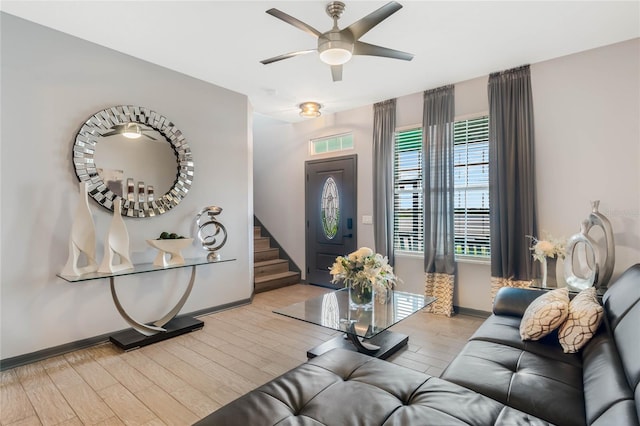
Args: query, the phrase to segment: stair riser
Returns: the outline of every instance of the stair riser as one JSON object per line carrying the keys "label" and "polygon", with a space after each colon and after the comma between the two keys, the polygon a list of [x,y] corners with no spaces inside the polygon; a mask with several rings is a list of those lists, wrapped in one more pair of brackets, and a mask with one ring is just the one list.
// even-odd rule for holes
{"label": "stair riser", "polygon": [[279,249],[275,248],[274,249],[266,251],[260,252],[255,252],[254,255],[254,262],[257,262],[269,260],[278,259],[279,253]]}
{"label": "stair riser", "polygon": [[284,278],[276,279],[256,284],[255,287],[255,293],[258,293],[271,290],[278,288],[296,284],[300,282],[300,275],[298,274],[293,276]]}
{"label": "stair riser", "polygon": [[254,238],[254,249],[267,248],[271,247],[270,246],[270,239],[268,238]]}
{"label": "stair riser", "polygon": [[272,274],[281,273],[289,271],[288,262],[283,262],[278,264],[259,267],[254,267],[254,275],[256,278],[259,277]]}
{"label": "stair riser", "polygon": [[292,272],[289,271],[289,262],[279,258],[280,254],[280,249],[271,247],[271,237],[262,237],[262,230],[260,226],[254,226],[254,261],[257,265],[254,266],[254,287],[256,293],[267,291],[299,283],[301,280],[300,273]]}

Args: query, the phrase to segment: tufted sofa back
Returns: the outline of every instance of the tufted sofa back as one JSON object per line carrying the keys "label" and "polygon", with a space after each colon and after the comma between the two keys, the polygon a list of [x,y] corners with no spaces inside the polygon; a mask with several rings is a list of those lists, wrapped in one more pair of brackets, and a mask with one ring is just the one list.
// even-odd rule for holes
{"label": "tufted sofa back", "polygon": [[625,271],[607,291],[603,299],[605,314],[605,321],[599,332],[583,350],[583,376],[586,407],[586,420],[589,425],[598,426],[607,424],[622,425],[640,425],[640,264],[636,264]]}

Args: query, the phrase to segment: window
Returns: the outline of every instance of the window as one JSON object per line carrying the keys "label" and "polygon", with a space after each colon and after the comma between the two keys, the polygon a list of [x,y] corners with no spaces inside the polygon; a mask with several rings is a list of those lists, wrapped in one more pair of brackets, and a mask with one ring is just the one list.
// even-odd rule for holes
{"label": "window", "polygon": [[480,118],[458,121],[454,123],[454,184],[455,188],[454,203],[455,251],[456,255],[488,257],[490,253],[489,194],[489,118],[485,116]]}
{"label": "window", "polygon": [[322,154],[337,151],[342,151],[354,148],[353,139],[353,133],[348,133],[346,134],[336,135],[328,137],[313,139],[310,142],[310,154],[313,155]]}
{"label": "window", "polygon": [[[454,200],[454,239],[455,253],[459,256],[486,257],[490,256],[489,221],[489,186],[488,182],[489,152],[488,130],[489,118],[484,116],[467,120],[455,121],[454,126],[454,183],[455,187]],[[396,250],[424,252],[423,238],[422,149],[422,130],[419,128],[396,132],[394,159],[394,244]]]}
{"label": "window", "polygon": [[422,252],[424,243],[423,238],[424,231],[423,224],[422,164],[422,129],[413,129],[396,133],[394,156],[394,248],[400,250]]}

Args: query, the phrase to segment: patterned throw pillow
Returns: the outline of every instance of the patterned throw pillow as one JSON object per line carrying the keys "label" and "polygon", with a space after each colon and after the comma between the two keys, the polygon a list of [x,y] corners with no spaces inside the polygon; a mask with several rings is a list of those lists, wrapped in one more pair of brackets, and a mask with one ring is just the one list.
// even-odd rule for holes
{"label": "patterned throw pillow", "polygon": [[568,313],[569,300],[567,288],[560,288],[546,293],[533,301],[527,308],[520,324],[520,335],[523,340],[538,340],[547,335],[557,328],[566,320]]}
{"label": "patterned throw pillow", "polygon": [[560,327],[558,333],[559,341],[565,353],[574,353],[579,351],[593,336],[599,327],[603,317],[603,309],[597,299],[595,287],[591,287],[580,292],[569,304],[569,313],[566,321]]}

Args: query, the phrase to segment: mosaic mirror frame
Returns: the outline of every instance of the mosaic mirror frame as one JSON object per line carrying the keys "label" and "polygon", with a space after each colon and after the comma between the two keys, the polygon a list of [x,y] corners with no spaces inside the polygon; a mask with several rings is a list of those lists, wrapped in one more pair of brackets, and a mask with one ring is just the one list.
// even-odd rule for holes
{"label": "mosaic mirror frame", "polygon": [[[163,214],[176,207],[187,194],[192,185],[194,172],[194,164],[191,150],[181,131],[166,117],[145,107],[126,105],[120,105],[107,108],[95,113],[84,122],[76,136],[73,148],[73,164],[78,180],[88,182],[88,193],[99,205],[113,212],[115,198],[122,198],[122,204],[121,215],[128,217],[151,217]],[[127,200],[111,191],[98,173],[98,167],[95,163],[95,153],[96,147],[106,133],[113,132],[114,126],[123,125],[128,123],[137,123],[153,129],[162,135],[171,146],[176,156],[176,178],[171,188],[163,195],[151,201],[142,202]]]}

